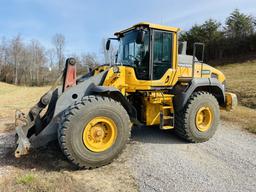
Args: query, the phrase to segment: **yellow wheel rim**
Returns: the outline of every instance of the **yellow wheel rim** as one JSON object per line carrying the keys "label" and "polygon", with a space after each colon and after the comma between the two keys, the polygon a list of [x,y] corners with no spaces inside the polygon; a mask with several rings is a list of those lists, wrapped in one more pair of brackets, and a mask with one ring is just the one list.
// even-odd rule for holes
{"label": "yellow wheel rim", "polygon": [[211,126],[212,122],[212,118],[213,118],[212,112],[209,107],[201,107],[198,111],[196,115],[196,126],[199,131],[204,132],[208,130]]}
{"label": "yellow wheel rim", "polygon": [[112,119],[105,117],[94,117],[85,127],[83,133],[83,142],[86,147],[93,152],[100,152],[104,151],[108,149],[115,143],[117,135],[117,129],[116,125]]}

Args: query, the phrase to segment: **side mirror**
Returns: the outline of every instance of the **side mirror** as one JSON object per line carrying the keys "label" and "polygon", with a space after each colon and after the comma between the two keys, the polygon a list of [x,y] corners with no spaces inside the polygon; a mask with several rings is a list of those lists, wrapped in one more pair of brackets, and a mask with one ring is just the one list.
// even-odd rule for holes
{"label": "side mirror", "polygon": [[111,41],[109,38],[106,43],[106,50],[109,50],[110,49],[110,45]]}
{"label": "side mirror", "polygon": [[115,63],[117,63],[118,57],[118,52],[117,50],[115,57]]}
{"label": "side mirror", "polygon": [[137,44],[143,44],[144,42],[145,35],[145,31],[144,30],[140,30],[139,32],[138,30],[136,41]]}

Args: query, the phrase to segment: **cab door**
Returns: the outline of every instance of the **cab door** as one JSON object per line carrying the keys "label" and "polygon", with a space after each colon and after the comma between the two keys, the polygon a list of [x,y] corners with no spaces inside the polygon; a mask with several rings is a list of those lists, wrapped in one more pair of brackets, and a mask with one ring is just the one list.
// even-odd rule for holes
{"label": "cab door", "polygon": [[151,62],[151,74],[152,86],[170,86],[173,79],[175,70],[176,46],[176,34],[168,31],[153,30],[152,36],[153,44],[152,42],[151,55],[152,55]]}

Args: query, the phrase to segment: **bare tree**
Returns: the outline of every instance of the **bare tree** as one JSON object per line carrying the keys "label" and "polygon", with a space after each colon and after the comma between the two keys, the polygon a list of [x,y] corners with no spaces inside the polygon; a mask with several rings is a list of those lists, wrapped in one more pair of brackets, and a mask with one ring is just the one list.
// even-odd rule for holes
{"label": "bare tree", "polygon": [[55,46],[56,52],[57,57],[58,61],[59,72],[63,69],[64,65],[64,52],[63,54],[64,50],[65,42],[65,37],[61,34],[58,34],[54,35],[54,36],[52,40],[53,45]]}
{"label": "bare tree", "polygon": [[86,54],[82,54],[81,59],[81,64],[86,67],[87,67],[88,72],[90,68],[91,69],[92,69],[99,65],[99,63],[97,57],[95,53],[88,53]]}
{"label": "bare tree", "polygon": [[2,57],[2,62],[4,63],[1,63],[5,66],[8,65],[8,61],[9,53],[8,46],[9,46],[6,39],[5,38],[4,36],[2,39],[1,47]]}
{"label": "bare tree", "polygon": [[[45,49],[42,45],[38,40],[31,40],[30,44],[25,44],[21,39],[19,35],[8,41],[3,38],[0,44],[0,80],[9,83],[21,84],[32,85],[40,85],[45,83],[49,83],[53,80],[48,80],[47,78],[50,73],[47,67],[47,59]],[[56,70],[53,76],[56,76]]]}
{"label": "bare tree", "polygon": [[5,38],[3,38],[1,43],[0,46],[0,75],[2,70],[3,69],[5,64],[6,64],[5,58],[6,52],[6,47]]}
{"label": "bare tree", "polygon": [[45,53],[44,48],[40,43],[40,42],[36,40],[32,40],[31,45],[32,43],[32,48],[34,49],[33,52],[34,67],[36,74],[36,84],[38,85],[40,81],[40,68],[41,70],[46,61]]}
{"label": "bare tree", "polygon": [[4,37],[2,37],[2,39],[0,49],[0,65],[1,69],[0,70],[0,80],[6,82],[13,82],[13,74],[12,69],[13,69],[8,60],[10,60],[10,45],[6,38]]}
{"label": "bare tree", "polygon": [[49,67],[52,69],[54,65],[54,60],[56,55],[55,54],[55,50],[53,49],[48,49],[46,53],[46,54],[48,58],[49,63]]}
{"label": "bare tree", "polygon": [[18,35],[12,39],[11,42],[10,48],[10,52],[14,66],[14,76],[13,74],[14,79],[14,83],[17,84],[18,84],[18,69],[21,57],[22,47],[23,49],[23,43],[22,43],[20,35]]}

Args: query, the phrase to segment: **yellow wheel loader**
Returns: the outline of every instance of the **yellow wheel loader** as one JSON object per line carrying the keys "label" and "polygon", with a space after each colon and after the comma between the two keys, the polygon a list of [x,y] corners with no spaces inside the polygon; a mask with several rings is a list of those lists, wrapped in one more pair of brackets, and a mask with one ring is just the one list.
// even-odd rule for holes
{"label": "yellow wheel loader", "polygon": [[[72,58],[67,59],[62,78],[62,85],[58,86],[59,79],[55,84],[26,115],[20,111],[16,111],[17,148],[14,156],[19,157],[28,153],[30,149],[47,145],[50,141],[58,140],[61,149],[68,159],[79,168],[96,168],[107,164],[114,160],[125,146],[129,138],[132,125],[144,125],[148,126],[157,125],[164,130],[174,129],[178,136],[190,142],[203,142],[208,140],[214,135],[219,123],[220,109],[232,110],[237,104],[236,94],[225,92],[225,76],[218,70],[197,59],[199,46],[203,56],[204,45],[200,43],[194,43],[194,55],[186,55],[186,43],[178,44],[178,28],[171,27],[148,23],[139,23],[125,30],[115,33],[115,38],[110,38],[105,45],[108,51],[112,40],[118,41],[119,45],[115,64],[99,66],[83,76],[76,78],[76,61]],[[48,109],[43,113],[44,108]]]}

